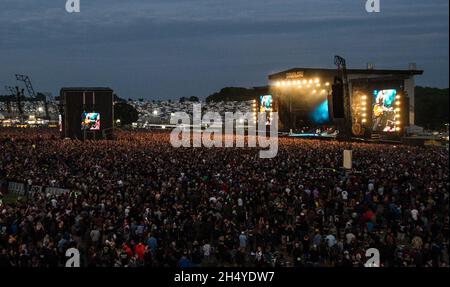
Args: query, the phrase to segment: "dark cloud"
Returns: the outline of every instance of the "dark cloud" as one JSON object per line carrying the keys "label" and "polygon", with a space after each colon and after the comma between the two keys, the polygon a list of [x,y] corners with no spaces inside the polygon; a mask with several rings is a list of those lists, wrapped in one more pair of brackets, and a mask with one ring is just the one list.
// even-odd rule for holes
{"label": "dark cloud", "polygon": [[80,14],[67,14],[64,10],[65,0],[49,1],[2,0],[0,15],[0,62],[2,66],[0,73],[0,84],[9,84],[16,72],[31,74],[38,89],[56,92],[63,85],[109,85],[125,97],[176,98],[183,96],[204,96],[224,86],[235,85],[251,86],[265,84],[267,74],[296,66],[332,67],[332,56],[337,53],[346,57],[350,67],[361,67],[372,61],[378,68],[406,68],[409,62],[416,62],[426,73],[417,80],[422,85],[448,87],[448,0],[419,2],[410,0],[393,1],[381,0],[382,12],[369,14],[364,11],[365,0],[327,1],[252,0],[242,1],[181,0],[151,1],[138,0],[132,1],[105,0],[91,1],[81,0],[82,10]]}

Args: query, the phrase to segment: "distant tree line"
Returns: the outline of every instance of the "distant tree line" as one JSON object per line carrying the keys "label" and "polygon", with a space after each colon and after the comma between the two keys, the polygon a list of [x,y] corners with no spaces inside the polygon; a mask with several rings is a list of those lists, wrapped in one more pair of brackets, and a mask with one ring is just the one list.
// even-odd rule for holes
{"label": "distant tree line", "polygon": [[114,121],[120,120],[120,124],[123,125],[129,125],[137,121],[139,117],[139,113],[138,112],[132,105],[128,104],[126,100],[122,98],[121,98],[116,94],[114,94],[114,102],[115,100],[114,109]]}
{"label": "distant tree line", "polygon": [[[44,101],[45,98],[48,97],[47,95],[43,93],[37,92],[35,98],[26,97],[21,99],[31,102]],[[16,101],[17,97],[16,95],[0,95],[0,102],[5,102],[9,100],[10,102]]]}
{"label": "distant tree line", "polygon": [[423,127],[429,129],[444,129],[444,124],[449,122],[449,89],[447,88],[443,89],[426,87],[416,86],[415,93],[415,124]]}
{"label": "distant tree line", "polygon": [[187,102],[187,101],[192,102],[198,102],[200,101],[198,97],[192,96],[190,97],[181,97],[179,100],[180,103]]}
{"label": "distant tree line", "polygon": [[267,86],[264,87],[245,88],[241,87],[227,87],[223,88],[218,92],[212,94],[206,98],[206,102],[233,101],[246,101],[251,100],[257,98],[262,95],[267,94],[269,89]]}

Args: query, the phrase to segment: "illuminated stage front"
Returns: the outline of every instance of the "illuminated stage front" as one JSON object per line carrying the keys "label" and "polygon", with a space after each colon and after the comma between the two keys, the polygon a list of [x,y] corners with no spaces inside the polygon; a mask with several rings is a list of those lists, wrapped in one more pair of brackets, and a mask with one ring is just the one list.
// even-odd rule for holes
{"label": "illuminated stage front", "polygon": [[[414,92],[414,76],[422,74],[420,70],[383,70],[361,69],[348,69],[351,112],[351,128],[353,136],[364,137],[369,137],[373,134],[400,136],[407,125],[413,124],[414,116],[413,106]],[[333,110],[336,106],[336,98],[333,102],[333,88],[337,75],[337,69],[328,69],[296,68],[269,76],[269,92],[273,97],[273,110],[279,113],[279,130],[297,133],[313,133],[317,130],[323,131],[324,127],[328,128],[334,126]]]}

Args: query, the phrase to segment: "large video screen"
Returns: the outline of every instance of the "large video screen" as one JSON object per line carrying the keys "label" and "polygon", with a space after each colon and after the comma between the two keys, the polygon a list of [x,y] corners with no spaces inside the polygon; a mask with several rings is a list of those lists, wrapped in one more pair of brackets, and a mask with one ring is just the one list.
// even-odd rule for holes
{"label": "large video screen", "polygon": [[82,115],[82,121],[81,126],[82,130],[86,130],[95,131],[100,130],[100,114],[98,113],[93,112],[89,113],[85,112]]}
{"label": "large video screen", "polygon": [[328,122],[329,121],[329,117],[328,100],[326,99],[315,106],[314,106],[312,111],[310,112],[309,117],[312,123],[315,124],[324,124]]}
{"label": "large video screen", "polygon": [[393,89],[386,89],[384,90],[374,90],[373,93],[374,98],[373,105],[372,113],[373,131],[386,132],[394,132],[396,129],[396,120],[395,115],[396,113],[394,105],[397,93],[397,90]]}
{"label": "large video screen", "polygon": [[267,113],[271,111],[272,105],[273,100],[272,95],[263,95],[265,96],[260,96],[260,112],[265,112]]}
{"label": "large video screen", "polygon": [[272,121],[272,113],[271,115],[272,109],[273,99],[272,95],[262,95],[264,96],[260,96],[260,101],[259,112],[262,113],[266,113],[266,125],[271,125]]}

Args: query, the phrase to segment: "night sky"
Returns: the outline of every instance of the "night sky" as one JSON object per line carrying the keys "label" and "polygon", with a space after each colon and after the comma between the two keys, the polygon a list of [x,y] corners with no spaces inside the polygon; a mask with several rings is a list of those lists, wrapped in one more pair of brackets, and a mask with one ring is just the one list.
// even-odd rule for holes
{"label": "night sky", "polygon": [[314,67],[333,68],[333,55],[338,54],[347,59],[348,68],[364,68],[369,61],[381,69],[406,69],[411,61],[426,72],[417,78],[417,85],[448,87],[449,67],[449,0],[381,0],[381,13],[366,13],[364,0],[220,0],[81,0],[81,13],[68,14],[65,10],[65,0],[0,0],[0,87],[17,84],[14,73],[29,74],[36,90],[56,94],[62,86],[111,86],[122,98],[175,99],[185,96],[205,97],[225,86],[239,86],[250,87],[268,84],[266,75],[294,67]]}

